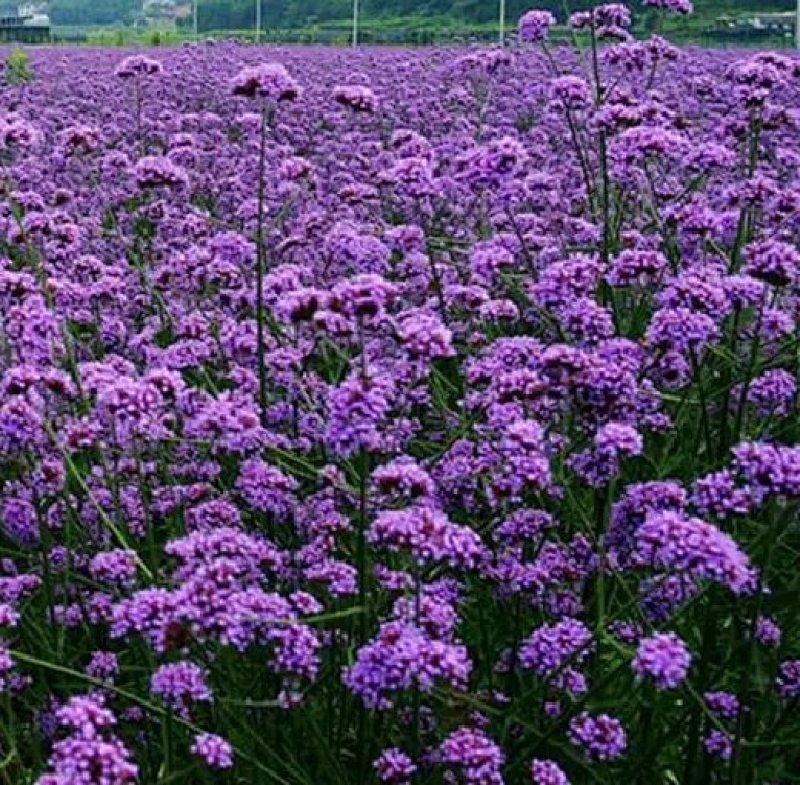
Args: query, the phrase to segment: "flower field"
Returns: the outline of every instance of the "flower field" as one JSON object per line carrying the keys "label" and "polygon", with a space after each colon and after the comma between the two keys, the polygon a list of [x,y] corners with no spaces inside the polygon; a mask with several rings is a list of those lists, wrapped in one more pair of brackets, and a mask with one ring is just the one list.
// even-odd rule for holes
{"label": "flower field", "polygon": [[[788,53],[679,50],[660,37],[634,41],[628,11],[615,3],[572,16],[573,44],[548,44],[551,15],[531,11],[520,22],[520,46],[510,49],[395,50],[269,49],[226,43],[147,51],[38,49],[10,69],[0,93],[0,782],[4,785],[248,784],[269,785],[659,785],[785,785],[800,782],[800,426],[798,415],[800,281],[800,60]],[[666,11],[687,12],[686,0],[652,1]]]}

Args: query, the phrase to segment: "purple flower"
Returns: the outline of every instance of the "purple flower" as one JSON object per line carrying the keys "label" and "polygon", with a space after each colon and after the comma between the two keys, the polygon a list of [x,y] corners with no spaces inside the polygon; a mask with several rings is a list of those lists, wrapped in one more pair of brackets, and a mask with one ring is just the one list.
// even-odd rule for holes
{"label": "purple flower", "polygon": [[595,436],[595,448],[599,453],[616,457],[621,455],[626,456],[633,456],[640,455],[643,450],[643,439],[634,427],[621,423],[611,423],[604,425]]}
{"label": "purple flower", "polygon": [[10,679],[9,675],[13,670],[15,666],[15,663],[8,650],[1,642],[0,645],[0,696],[8,689]]}
{"label": "purple flower", "polygon": [[662,10],[681,15],[688,15],[692,14],[694,10],[692,0],[643,0],[643,6]]}
{"label": "purple flower", "polygon": [[397,319],[397,332],[399,340],[411,357],[429,362],[436,359],[456,356],[456,352],[452,344],[452,333],[441,321],[438,317],[432,314],[417,312],[406,312],[399,315]]}
{"label": "purple flower", "polygon": [[613,337],[615,332],[612,312],[607,308],[600,306],[593,298],[581,298],[575,300],[565,307],[558,310],[557,317],[564,331],[575,344],[579,345],[594,346]]}
{"label": "purple flower", "polygon": [[457,773],[464,785],[504,785],[501,771],[505,758],[499,746],[480,730],[462,727],[450,734],[440,747],[438,752],[441,763]]}
{"label": "purple flower", "polygon": [[553,102],[571,110],[584,108],[590,106],[592,99],[591,88],[584,78],[568,75],[555,79],[550,83],[549,92],[550,97]]}
{"label": "purple flower", "polygon": [[658,310],[654,313],[647,330],[646,337],[647,344],[653,348],[665,351],[673,350],[680,352],[692,351],[699,352],[718,335],[718,327],[712,318],[704,314],[694,312],[682,307],[680,308],[665,308]]}
{"label": "purple flower", "polygon": [[734,694],[722,691],[705,693],[703,697],[708,709],[717,717],[727,720],[733,720],[737,718],[740,706],[738,698]]}
{"label": "purple flower", "polygon": [[567,619],[552,625],[542,625],[520,646],[519,659],[522,667],[533,670],[542,677],[549,677],[567,665],[571,666],[580,665],[588,659],[593,649],[593,634],[583,623],[576,620]]}
{"label": "purple flower", "polygon": [[534,759],[531,765],[531,776],[533,785],[570,785],[570,782],[563,770],[553,761]]}
{"label": "purple flower", "polygon": [[643,287],[657,283],[664,273],[668,266],[667,259],[659,251],[651,251],[627,249],[622,251],[619,256],[612,261],[610,270],[606,277],[609,283],[615,287],[631,287],[636,286]]}
{"label": "purple flower", "polygon": [[606,28],[629,28],[632,22],[630,10],[624,5],[616,3],[595,6],[591,11],[573,13],[569,19],[569,25],[575,29],[584,29],[589,27]]}
{"label": "purple flower", "polygon": [[89,572],[94,579],[105,583],[121,586],[128,586],[132,584],[136,576],[137,568],[137,553],[132,550],[118,550],[100,552],[93,557],[89,564]]}
{"label": "purple flower", "polygon": [[777,416],[787,416],[792,409],[797,388],[794,376],[784,369],[775,369],[766,372],[752,381],[747,391],[747,402],[753,405],[758,415],[762,417]]}
{"label": "purple flower", "polygon": [[297,488],[297,482],[266,462],[254,458],[242,462],[236,484],[236,488],[250,508],[259,512],[268,513],[278,520],[283,520],[290,514],[296,503],[294,492]]}
{"label": "purple flower", "polygon": [[733,472],[725,469],[700,478],[694,484],[692,496],[692,502],[694,506],[700,513],[724,518],[731,514],[746,514],[756,506],[757,498],[748,487],[740,487]]}
{"label": "purple flower", "polygon": [[794,246],[784,242],[770,240],[748,246],[745,250],[745,262],[744,272],[755,278],[776,286],[785,286],[796,281],[800,275],[800,253]]}
{"label": "purple flower", "polygon": [[732,451],[734,456],[734,469],[744,483],[748,485],[756,498],[762,500],[769,496],[781,497],[792,499],[800,497],[800,447],[787,447],[761,442],[746,442],[736,446]]}
{"label": "purple flower", "polygon": [[756,640],[764,646],[770,648],[776,648],[781,645],[782,633],[780,626],[772,619],[766,616],[759,616],[757,620],[755,634]]}
{"label": "purple flower", "polygon": [[270,62],[254,66],[245,67],[231,80],[231,91],[233,95],[250,98],[262,97],[275,102],[296,100],[300,95],[301,91],[299,85],[289,74],[285,67],[278,63]]}
{"label": "purple flower", "polygon": [[435,486],[429,474],[414,459],[402,456],[379,467],[373,472],[372,481],[378,493],[384,496],[393,497],[401,497],[408,500],[425,498],[432,499],[435,494]]}
{"label": "purple flower", "polygon": [[786,698],[793,698],[800,697],[800,660],[786,660],[779,667],[779,672],[775,682],[777,691],[780,696]]}
{"label": "purple flower", "polygon": [[[327,305],[328,309],[345,314],[351,317],[371,320],[382,315],[392,304],[396,298],[398,291],[396,286],[378,274],[368,273],[353,276],[336,284],[332,291]],[[365,252],[364,247],[355,252],[360,255]],[[382,245],[377,253],[381,256],[384,250]],[[370,249],[365,251],[371,255],[375,249]],[[360,264],[365,261],[361,257]]]}
{"label": "purple flower", "polygon": [[623,756],[627,748],[627,735],[621,723],[616,719],[606,714],[602,714],[594,716],[585,711],[571,719],[569,726],[569,737],[571,742],[582,749],[588,759],[603,761],[613,760]]}
{"label": "purple flower", "polygon": [[367,709],[388,710],[394,705],[394,694],[417,688],[423,693],[429,693],[440,680],[457,690],[465,689],[472,666],[464,645],[432,639],[414,625],[395,621],[383,624],[377,637],[359,650],[354,664],[344,671],[343,680],[350,690],[360,697]]}
{"label": "purple flower", "polygon": [[468,527],[451,523],[443,513],[431,506],[423,504],[403,510],[379,512],[368,533],[368,542],[393,552],[406,552],[419,562],[446,561],[453,566],[467,569],[477,567],[486,554],[478,534]]}
{"label": "purple flower", "polygon": [[519,20],[518,27],[519,36],[520,40],[526,43],[537,43],[546,40],[550,32],[550,28],[556,24],[556,19],[549,11],[535,10],[531,10],[521,16]]}
{"label": "purple flower", "polygon": [[686,491],[676,482],[651,482],[627,485],[619,500],[612,509],[611,523],[607,535],[607,547],[619,558],[627,555],[634,544],[634,535],[641,524],[645,521],[649,514],[661,510],[670,510],[679,512],[685,509],[687,501]]}
{"label": "purple flower", "polygon": [[333,97],[335,102],[355,112],[368,113],[372,113],[376,111],[377,107],[377,98],[374,93],[370,88],[363,85],[343,85],[334,87],[333,92]]}
{"label": "purple flower", "polygon": [[379,780],[390,785],[406,785],[417,770],[416,766],[410,757],[397,748],[386,748],[373,762],[373,767]]}
{"label": "purple flower", "polygon": [[[104,706],[104,698],[98,695],[88,696],[74,696],[63,706],[56,711],[56,719],[62,727],[69,729],[70,735],[66,739],[56,742],[48,762],[49,771],[39,778],[38,785],[60,785],[64,783],[95,782],[107,785],[127,785],[137,780],[138,768],[131,761],[131,755],[122,742],[110,732],[116,722],[113,713]],[[87,773],[91,773],[91,779],[87,779]]]}
{"label": "purple flower", "polygon": [[190,703],[195,702],[207,702],[212,700],[212,694],[207,684],[205,671],[193,663],[183,661],[160,666],[151,677],[150,691],[152,695],[159,697],[168,705],[176,709],[181,713],[185,713]]}
{"label": "purple flower", "polygon": [[691,655],[682,640],[673,633],[659,633],[651,637],[645,638],[639,641],[637,652],[632,663],[632,668],[639,678],[647,678],[652,679],[659,690],[673,689],[679,686],[685,679],[688,674],[691,662]]}
{"label": "purple flower", "polygon": [[86,674],[96,679],[107,681],[112,681],[115,676],[119,673],[119,664],[116,656],[113,652],[103,651],[94,652],[90,661],[85,670]]}
{"label": "purple flower", "polygon": [[378,451],[384,444],[384,431],[386,427],[392,398],[395,388],[392,379],[384,375],[375,374],[364,377],[361,373],[353,373],[341,384],[329,392],[327,401],[329,412],[326,440],[334,454],[344,457],[350,456],[362,449],[369,451]]}
{"label": "purple flower", "polygon": [[688,138],[681,133],[664,127],[650,126],[637,126],[626,130],[615,136],[610,145],[610,156],[622,172],[622,166],[644,166],[659,159],[676,161],[683,158],[689,144]]}
{"label": "purple flower", "polygon": [[188,188],[189,182],[188,175],[184,169],[174,163],[168,158],[164,156],[146,156],[138,161],[134,168],[134,176],[138,185],[142,189],[155,189],[159,188],[180,189]]}
{"label": "purple flower", "polygon": [[640,604],[644,613],[648,620],[654,623],[663,622],[671,618],[674,613],[685,605],[699,593],[700,588],[693,577],[685,575],[671,575],[667,574],[642,581],[640,585],[640,591],[643,595]]}
{"label": "purple flower", "polygon": [[712,730],[709,734],[703,741],[703,745],[706,751],[710,756],[715,757],[723,761],[729,761],[733,755],[733,742],[731,736],[726,732],[719,730]]}
{"label": "purple flower", "polygon": [[636,532],[635,559],[640,566],[648,565],[658,570],[682,572],[694,577],[719,582],[736,594],[750,593],[755,589],[756,573],[750,566],[748,558],[732,538],[715,527],[696,518],[687,518],[677,512],[658,512],[650,515]]}
{"label": "purple flower", "polygon": [[10,605],[0,601],[0,628],[12,628],[17,626],[21,615]]}
{"label": "purple flower", "polygon": [[145,77],[157,75],[161,73],[163,69],[162,64],[158,61],[142,55],[132,55],[122,60],[117,66],[114,73],[117,77],[125,79],[137,77]]}
{"label": "purple flower", "polygon": [[203,762],[206,767],[213,769],[225,769],[233,767],[233,750],[229,742],[217,735],[209,733],[201,733],[196,736],[191,747],[191,753]]}

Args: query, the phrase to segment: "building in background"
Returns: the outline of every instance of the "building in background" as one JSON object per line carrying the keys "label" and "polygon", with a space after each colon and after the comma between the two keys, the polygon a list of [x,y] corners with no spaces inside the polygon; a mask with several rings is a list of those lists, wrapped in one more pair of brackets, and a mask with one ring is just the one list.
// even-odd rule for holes
{"label": "building in background", "polygon": [[721,16],[716,19],[713,26],[706,31],[710,37],[722,40],[742,41],[753,40],[776,39],[780,38],[788,42],[793,41],[795,33],[796,16],[795,12],[773,13],[751,13],[739,16]]}
{"label": "building in background", "polygon": [[26,2],[18,6],[16,14],[3,14],[0,18],[0,42],[15,42],[32,44],[49,42],[51,38],[51,26],[48,11],[48,2]]}
{"label": "building in background", "polygon": [[142,5],[141,24],[146,27],[163,30],[174,30],[180,25],[185,25],[192,15],[192,2],[178,2],[174,0],[144,0]]}
{"label": "building in background", "polygon": [[26,2],[20,3],[17,7],[17,12],[20,17],[28,17],[49,16],[49,4],[48,0],[29,0]]}

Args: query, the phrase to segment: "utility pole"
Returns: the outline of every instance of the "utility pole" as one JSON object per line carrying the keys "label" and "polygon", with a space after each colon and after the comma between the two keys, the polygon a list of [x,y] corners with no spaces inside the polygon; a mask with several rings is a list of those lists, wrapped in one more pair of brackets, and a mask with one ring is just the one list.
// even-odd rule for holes
{"label": "utility pole", "polygon": [[256,44],[260,43],[261,34],[262,18],[262,0],[256,0],[256,19],[255,40]]}
{"label": "utility pole", "polygon": [[[358,46],[359,20],[359,0],[353,0],[353,10],[352,33],[352,45],[354,48]],[[800,8],[800,0],[798,0],[799,6]]]}
{"label": "utility pole", "polygon": [[199,0],[193,0],[193,35],[195,42],[197,41],[199,36],[198,23],[198,4]]}
{"label": "utility pole", "polygon": [[[506,0],[500,0],[499,5],[499,42],[502,47],[505,41],[506,4]],[[800,0],[798,0],[798,6],[800,9]]]}

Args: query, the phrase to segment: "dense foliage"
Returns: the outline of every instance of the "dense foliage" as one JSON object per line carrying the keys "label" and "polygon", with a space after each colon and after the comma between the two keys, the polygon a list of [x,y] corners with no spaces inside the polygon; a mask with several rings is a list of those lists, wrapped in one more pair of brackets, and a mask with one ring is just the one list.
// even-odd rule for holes
{"label": "dense foliage", "polygon": [[[465,24],[473,24],[495,20],[497,16],[497,2],[484,0],[362,0],[361,4],[364,14],[372,18],[428,16],[446,18]],[[293,28],[303,26],[316,21],[348,20],[352,12],[352,0],[268,0],[263,3],[263,18],[265,27]],[[141,9],[142,0],[50,0],[52,21],[60,25],[78,25],[131,23]],[[199,16],[202,28],[208,30],[243,29],[252,27],[255,22],[255,0],[200,0]],[[765,10],[790,10],[794,8],[793,0],[701,0],[699,4],[720,13],[752,10],[758,8]],[[528,0],[508,0],[508,19],[513,20],[530,7]],[[563,0],[541,0],[537,5],[563,17],[565,7]],[[591,0],[569,0],[568,6],[574,11],[591,6]],[[630,4],[637,9],[641,8],[641,0]]]}
{"label": "dense foliage", "polygon": [[[92,785],[234,783],[289,785],[539,785],[645,783],[672,785],[787,785],[798,781],[800,674],[800,420],[798,416],[800,285],[800,59],[772,53],[680,51],[662,39],[628,41],[629,12],[616,3],[572,17],[575,45],[548,46],[549,12],[531,12],[520,21],[521,49],[401,50],[259,49],[219,43],[147,54],[96,50],[32,50],[25,79],[4,84],[0,99],[0,781],[6,785]],[[688,0],[650,0],[685,14]]]}

